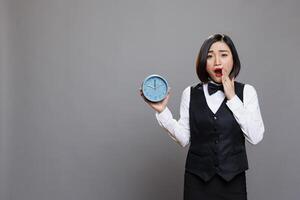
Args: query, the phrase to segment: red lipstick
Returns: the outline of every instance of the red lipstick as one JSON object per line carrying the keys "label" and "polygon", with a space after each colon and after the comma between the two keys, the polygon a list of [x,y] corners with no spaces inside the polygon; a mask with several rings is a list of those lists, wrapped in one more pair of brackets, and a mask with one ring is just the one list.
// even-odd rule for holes
{"label": "red lipstick", "polygon": [[222,75],[222,68],[217,68],[213,71],[215,72],[215,76],[217,77],[221,77]]}

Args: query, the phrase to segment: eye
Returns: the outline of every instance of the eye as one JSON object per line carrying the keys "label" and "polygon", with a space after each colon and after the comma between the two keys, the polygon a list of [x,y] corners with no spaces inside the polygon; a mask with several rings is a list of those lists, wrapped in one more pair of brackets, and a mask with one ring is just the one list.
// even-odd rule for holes
{"label": "eye", "polygon": [[229,55],[227,54],[221,54],[222,57],[227,57]]}
{"label": "eye", "polygon": [[207,59],[211,58],[213,56],[211,55],[207,55]]}

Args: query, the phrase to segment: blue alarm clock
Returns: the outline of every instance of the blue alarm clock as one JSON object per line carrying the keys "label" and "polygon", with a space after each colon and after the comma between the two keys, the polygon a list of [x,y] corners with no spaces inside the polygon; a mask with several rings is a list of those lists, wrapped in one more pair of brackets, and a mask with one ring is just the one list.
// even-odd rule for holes
{"label": "blue alarm clock", "polygon": [[142,90],[144,97],[148,100],[152,102],[159,102],[161,101],[167,96],[169,87],[167,81],[163,77],[159,75],[154,74],[145,78],[142,84]]}

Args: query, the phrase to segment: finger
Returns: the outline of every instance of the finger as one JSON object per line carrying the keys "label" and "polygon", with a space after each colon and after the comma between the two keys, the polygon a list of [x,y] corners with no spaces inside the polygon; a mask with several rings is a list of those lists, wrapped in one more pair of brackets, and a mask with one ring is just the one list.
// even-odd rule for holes
{"label": "finger", "polygon": [[230,88],[232,84],[230,78],[229,77],[225,77],[225,79],[224,84],[226,88]]}
{"label": "finger", "polygon": [[222,76],[222,83],[225,84],[226,84],[227,80],[227,78],[225,74]]}
{"label": "finger", "polygon": [[225,76],[225,72],[223,68],[222,69],[222,73],[221,71],[222,75],[221,77],[223,78]]}
{"label": "finger", "polygon": [[223,77],[227,77],[227,71],[223,66],[222,70],[222,74],[225,76]]}
{"label": "finger", "polygon": [[166,97],[167,101],[170,97],[170,92]]}
{"label": "finger", "polygon": [[144,101],[149,102],[148,98],[147,100],[143,93],[141,89],[140,91],[140,95],[143,99]]}
{"label": "finger", "polygon": [[222,83],[224,87],[226,83],[225,78],[226,77],[222,77]]}
{"label": "finger", "polygon": [[222,77],[221,75],[222,83],[226,82],[225,81],[225,72],[223,67],[222,69]]}
{"label": "finger", "polygon": [[170,94],[168,94],[165,98],[162,103],[166,105],[168,103],[170,96]]}
{"label": "finger", "polygon": [[224,81],[227,81],[228,75],[227,70],[224,68],[222,68],[222,77]]}

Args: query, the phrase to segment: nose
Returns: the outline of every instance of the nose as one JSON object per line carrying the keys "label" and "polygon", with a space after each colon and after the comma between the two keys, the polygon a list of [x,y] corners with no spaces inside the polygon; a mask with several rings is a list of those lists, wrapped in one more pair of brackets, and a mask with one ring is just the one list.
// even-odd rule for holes
{"label": "nose", "polygon": [[215,66],[219,66],[221,63],[220,64],[220,60],[219,56],[216,56],[215,59],[215,64],[214,62]]}

